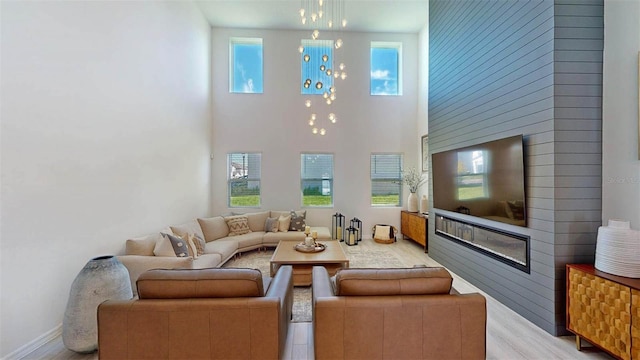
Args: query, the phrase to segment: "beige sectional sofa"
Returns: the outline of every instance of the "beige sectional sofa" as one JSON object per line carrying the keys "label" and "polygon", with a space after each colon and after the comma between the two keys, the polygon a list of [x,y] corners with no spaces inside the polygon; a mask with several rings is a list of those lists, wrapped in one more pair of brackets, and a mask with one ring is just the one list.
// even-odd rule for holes
{"label": "beige sectional sofa", "polygon": [[[268,218],[274,219],[290,215],[292,211],[263,211],[243,214],[236,214],[194,219],[186,223],[167,227],[158,232],[141,237],[128,239],[126,244],[125,254],[117,257],[128,269],[134,294],[137,294],[136,281],[141,274],[147,270],[159,268],[168,269],[175,269],[179,268],[196,269],[219,267],[239,253],[260,248],[276,247],[280,241],[285,240],[303,241],[305,236],[304,231],[266,231],[265,225]],[[162,233],[174,235],[184,238],[192,234],[197,236],[204,240],[204,254],[197,256],[157,256],[157,244],[164,239]],[[231,217],[246,216],[250,232],[239,235],[232,234],[227,223]],[[311,227],[311,231],[317,232],[319,240],[331,240],[331,234],[327,227]],[[306,210],[296,211],[296,215],[306,217]]]}

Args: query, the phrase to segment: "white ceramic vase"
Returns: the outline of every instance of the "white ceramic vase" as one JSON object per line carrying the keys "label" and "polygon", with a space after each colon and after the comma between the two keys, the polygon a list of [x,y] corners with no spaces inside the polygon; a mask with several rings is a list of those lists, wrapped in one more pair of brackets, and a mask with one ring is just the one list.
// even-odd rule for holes
{"label": "white ceramic vase", "polygon": [[97,308],[100,303],[108,299],[123,300],[131,299],[133,295],[128,270],[115,256],[101,256],[90,260],[77,275],[71,286],[69,297],[63,320],[62,340],[65,346],[72,351],[84,353],[95,351],[98,347],[97,330]]}
{"label": "white ceramic vase", "polygon": [[409,193],[408,202],[407,200],[408,207],[407,211],[410,212],[418,212],[418,197],[416,193],[412,192]]}
{"label": "white ceramic vase", "polygon": [[420,212],[423,213],[423,214],[428,212],[428,200],[426,196],[424,194],[420,200]]}

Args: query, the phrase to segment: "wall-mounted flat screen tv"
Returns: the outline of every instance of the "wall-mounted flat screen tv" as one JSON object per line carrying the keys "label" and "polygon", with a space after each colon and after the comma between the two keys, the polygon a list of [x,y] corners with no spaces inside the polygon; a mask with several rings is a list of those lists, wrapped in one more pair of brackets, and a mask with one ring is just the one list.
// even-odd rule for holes
{"label": "wall-mounted flat screen tv", "polygon": [[525,179],[523,144],[523,135],[519,135],[457,149],[432,154],[433,190],[433,203],[434,208],[460,213],[519,226],[526,226]]}

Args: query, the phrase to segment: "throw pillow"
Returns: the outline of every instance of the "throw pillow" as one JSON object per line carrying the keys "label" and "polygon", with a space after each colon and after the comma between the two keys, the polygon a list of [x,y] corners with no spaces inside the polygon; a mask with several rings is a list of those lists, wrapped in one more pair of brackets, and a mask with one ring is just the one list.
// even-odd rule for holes
{"label": "throw pillow", "polygon": [[193,241],[195,248],[196,246],[197,254],[198,256],[203,255],[205,252],[205,241],[197,235],[195,234],[189,234],[189,238]]}
{"label": "throw pillow", "polygon": [[376,225],[374,233],[374,238],[381,240],[390,240],[391,238],[389,233],[393,231],[391,227],[386,225]]}
{"label": "throw pillow", "polygon": [[289,229],[291,231],[298,231],[300,232],[305,230],[306,225],[304,216],[297,215],[295,211],[292,210],[290,214],[291,218]]}
{"label": "throw pillow", "polygon": [[190,234],[186,236],[186,239],[183,238],[183,241],[184,239],[186,243],[188,248],[188,255],[192,257],[194,258],[192,259],[196,259],[198,258],[197,249],[194,242],[193,241],[193,237],[190,236]]}
{"label": "throw pillow", "polygon": [[157,242],[154,251],[154,256],[165,256],[188,257],[189,255],[189,250],[187,242],[183,239],[179,237],[169,234],[162,233],[162,239]]}
{"label": "throw pillow", "polygon": [[251,232],[251,231],[248,225],[248,218],[243,215],[238,216],[233,216],[225,218],[227,224],[229,229],[229,233],[228,236],[236,236],[246,234]]}
{"label": "throw pillow", "polygon": [[277,232],[279,223],[278,222],[278,218],[272,218],[268,217],[265,222],[265,231],[268,232]]}
{"label": "throw pillow", "polygon": [[278,231],[283,232],[287,232],[289,229],[290,224],[291,220],[291,215],[286,216],[282,215],[280,215],[280,217],[278,219],[278,223],[279,223],[278,227]]}

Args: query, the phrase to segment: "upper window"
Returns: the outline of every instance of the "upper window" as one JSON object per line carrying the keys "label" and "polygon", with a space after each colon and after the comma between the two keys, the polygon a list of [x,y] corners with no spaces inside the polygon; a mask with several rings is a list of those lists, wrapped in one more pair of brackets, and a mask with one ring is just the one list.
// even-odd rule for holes
{"label": "upper window", "polygon": [[402,154],[371,154],[371,206],[401,206],[400,202],[402,189]]}
{"label": "upper window", "polygon": [[370,95],[402,95],[401,77],[402,73],[401,69],[402,59],[402,44],[395,42],[371,42],[370,87]]}
{"label": "upper window", "polygon": [[328,207],[333,206],[333,154],[301,154],[301,179],[302,205],[311,207],[315,206]]}
{"label": "upper window", "polygon": [[228,201],[229,207],[260,207],[260,189],[261,167],[261,153],[228,153]]}
{"label": "upper window", "polygon": [[230,38],[230,78],[229,91],[233,93],[263,93],[263,47],[261,38],[236,38]]}
{"label": "upper window", "polygon": [[321,95],[325,93],[329,94],[331,86],[333,86],[333,69],[331,69],[333,61],[333,41],[329,40],[302,40],[300,49],[302,50],[301,55],[301,94],[314,94]]}

